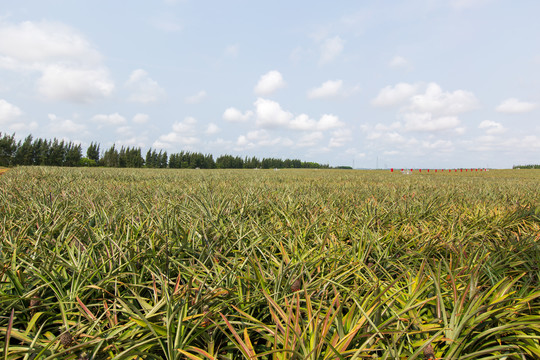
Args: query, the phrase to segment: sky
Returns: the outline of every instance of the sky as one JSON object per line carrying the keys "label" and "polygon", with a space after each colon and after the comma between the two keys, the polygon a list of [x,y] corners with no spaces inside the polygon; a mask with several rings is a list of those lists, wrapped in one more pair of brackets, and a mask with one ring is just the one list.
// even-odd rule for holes
{"label": "sky", "polygon": [[519,164],[540,164],[540,0],[421,0],[355,1],[152,0],[113,1],[109,0],[0,0],[0,132],[22,139],[27,136],[62,139],[81,144],[84,152],[91,142],[99,142],[102,152],[112,145],[151,148],[168,152],[193,151],[207,154],[287,158],[360,168],[436,168],[479,167],[506,168]]}

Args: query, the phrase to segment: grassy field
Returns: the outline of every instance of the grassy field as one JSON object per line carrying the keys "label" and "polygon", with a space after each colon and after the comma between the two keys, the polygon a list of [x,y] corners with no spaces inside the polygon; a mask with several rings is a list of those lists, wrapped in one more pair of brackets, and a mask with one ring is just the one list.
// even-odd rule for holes
{"label": "grassy field", "polygon": [[127,170],[111,169],[18,167],[0,176],[0,359],[431,359],[535,359],[540,358],[540,170],[524,170],[404,175],[381,171],[295,170]]}

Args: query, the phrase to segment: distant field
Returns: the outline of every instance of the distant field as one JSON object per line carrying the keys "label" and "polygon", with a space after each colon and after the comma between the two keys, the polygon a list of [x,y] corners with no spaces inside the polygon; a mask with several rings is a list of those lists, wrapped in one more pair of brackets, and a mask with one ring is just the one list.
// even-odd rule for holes
{"label": "distant field", "polygon": [[540,170],[493,170],[488,172],[399,174],[386,171],[326,170],[176,170],[16,167],[0,177],[0,353],[2,359],[40,359],[328,359],[427,359],[431,356],[447,359],[531,359],[540,358]]}

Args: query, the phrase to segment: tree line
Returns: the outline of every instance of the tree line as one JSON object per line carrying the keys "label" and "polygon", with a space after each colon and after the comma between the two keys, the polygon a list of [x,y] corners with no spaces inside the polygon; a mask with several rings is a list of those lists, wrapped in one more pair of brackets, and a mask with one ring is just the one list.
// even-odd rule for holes
{"label": "tree line", "polygon": [[145,168],[210,169],[251,169],[260,168],[264,169],[277,168],[329,168],[329,166],[313,162],[306,162],[296,159],[288,159],[244,157],[229,155],[221,155],[215,161],[213,155],[196,152],[184,151],[168,155],[166,151],[149,148],[144,157],[140,147],[117,147],[113,145],[102,153],[100,144],[92,142],[83,157],[81,145],[68,141],[55,139],[51,140],[38,138],[34,139],[32,135],[28,135],[24,140],[16,141],[15,134],[9,135],[0,133],[0,166],[6,167],[20,165],[65,166],[71,167],[78,166],[95,166],[129,168]]}
{"label": "tree line", "polygon": [[527,165],[515,165],[514,164],[513,169],[540,169],[540,164],[531,164]]}

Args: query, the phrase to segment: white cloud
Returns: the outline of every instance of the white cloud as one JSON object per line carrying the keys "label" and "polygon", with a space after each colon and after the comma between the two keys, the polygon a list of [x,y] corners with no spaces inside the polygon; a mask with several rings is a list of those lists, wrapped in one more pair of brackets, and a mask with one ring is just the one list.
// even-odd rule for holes
{"label": "white cloud", "polygon": [[452,130],[452,135],[460,135],[465,132],[465,128],[460,126],[461,122],[457,115],[479,108],[479,102],[472,92],[461,90],[450,92],[444,92],[436,82],[427,84],[424,91],[420,91],[420,85],[416,84],[399,83],[393,87],[389,86],[383,88],[371,103],[376,106],[386,106],[402,104],[397,115],[401,121],[396,122],[389,126],[378,124],[373,128],[368,129],[367,139],[374,140],[382,137],[386,138],[393,133],[398,134],[396,130],[402,130],[410,132],[439,132]]}
{"label": "white cloud", "polygon": [[401,56],[396,56],[389,62],[389,66],[393,68],[405,68],[409,66],[409,62],[403,57]]}
{"label": "white cloud", "polygon": [[413,112],[404,114],[405,125],[405,129],[409,131],[432,132],[445,131],[453,129],[460,125],[460,120],[455,116],[451,116],[435,117],[435,119],[431,113],[417,113]]}
{"label": "white cloud", "polygon": [[290,111],[284,110],[278,102],[271,100],[260,98],[258,98],[255,102],[256,125],[263,128],[286,128],[294,130],[307,131],[324,131],[332,129],[336,129],[344,126],[344,124],[337,116],[330,114],[323,114],[319,120],[317,121],[311,118],[306,114],[301,114],[294,116]]}
{"label": "white cloud", "polygon": [[81,134],[87,132],[87,127],[83,124],[76,123],[72,120],[68,119],[61,119],[55,118],[54,120],[49,116],[50,121],[48,127],[48,131],[55,134],[62,134],[66,133],[73,134]]}
{"label": "white cloud", "polygon": [[503,101],[500,105],[496,107],[496,111],[503,113],[524,113],[529,112],[533,110],[537,107],[537,104],[528,102],[521,101],[515,98],[510,98]]}
{"label": "white cloud", "polygon": [[472,92],[461,90],[457,90],[453,92],[443,92],[440,86],[435,83],[429,83],[424,94],[415,95],[410,100],[409,110],[416,112],[429,112],[439,114],[450,115],[463,113],[479,108],[478,100]]}
{"label": "white cloud", "polygon": [[422,141],[421,146],[425,149],[430,151],[445,152],[450,152],[454,150],[454,147],[452,141],[446,140],[437,140],[432,142],[426,141]]}
{"label": "white cloud", "polygon": [[37,122],[33,121],[29,123],[23,122],[15,122],[11,123],[8,127],[10,131],[16,132],[20,131],[29,132],[36,130],[39,126]]}
{"label": "white cloud", "polygon": [[341,127],[345,124],[344,123],[340,121],[338,117],[334,115],[330,114],[324,114],[321,118],[317,124],[317,129],[322,131]]}
{"label": "white cloud", "polygon": [[0,99],[0,125],[6,125],[13,120],[22,115],[22,111],[16,106],[10,103],[3,99]]}
{"label": "white cloud", "polygon": [[136,69],[131,74],[125,86],[132,92],[129,98],[129,101],[142,103],[145,104],[154,103],[160,100],[165,96],[165,92],[156,81],[151,78],[145,70],[141,69]]}
{"label": "white cloud", "polygon": [[243,113],[239,110],[233,107],[230,107],[225,110],[222,116],[224,120],[225,120],[229,122],[244,122],[248,120],[253,116],[253,112],[251,111],[247,111]]}
{"label": "white cloud", "polygon": [[182,30],[183,26],[179,20],[175,16],[170,13],[165,14],[161,14],[160,16],[152,18],[149,22],[157,29],[166,32],[170,33],[174,32],[178,32]]}
{"label": "white cloud", "polygon": [[37,88],[39,93],[47,99],[52,100],[66,100],[74,102],[89,103],[97,99],[109,96],[114,91],[114,85],[109,79],[107,72],[103,69],[92,69],[72,68],[61,65],[50,65],[43,69],[42,75],[37,82]]}
{"label": "white cloud", "polygon": [[237,44],[232,44],[234,45],[230,45],[225,48],[225,55],[231,58],[235,58],[238,56],[239,52],[239,45]]}
{"label": "white cloud", "polygon": [[345,41],[338,36],[324,40],[320,48],[321,53],[319,63],[320,65],[324,65],[331,62],[343,51],[344,47]]}
{"label": "white cloud", "polygon": [[207,127],[205,133],[209,135],[212,135],[220,132],[220,128],[215,124],[213,123],[209,123]]}
{"label": "white cloud", "polygon": [[42,73],[37,82],[38,93],[46,99],[87,103],[111,95],[114,89],[114,84],[110,79],[107,69],[101,64],[102,58],[99,52],[75,29],[60,23],[43,21],[39,22],[26,21],[18,24],[0,23],[0,68],[18,72],[31,73]]}
{"label": "white cloud", "polygon": [[112,113],[114,114],[98,114],[94,116],[93,116],[91,120],[100,124],[110,125],[117,126],[124,125],[128,122],[127,121],[124,117],[117,113]]}
{"label": "white cloud", "polygon": [[258,98],[254,103],[256,110],[256,125],[263,127],[272,127],[287,126],[289,122],[293,117],[292,113],[285,111],[281,108],[280,104],[274,101],[262,98]]}
{"label": "white cloud", "polygon": [[316,130],[317,124],[317,122],[309,117],[308,115],[304,114],[300,114],[294,118],[289,122],[288,127],[294,130],[311,131]]}
{"label": "white cloud", "polygon": [[296,143],[297,148],[298,147],[311,147],[315,146],[320,143],[320,142],[323,138],[324,137],[322,132],[318,131],[314,132],[312,132],[304,135],[299,138]]}
{"label": "white cloud", "polygon": [[133,132],[131,126],[119,126],[121,127],[117,127],[115,131],[117,132],[115,133],[125,136],[129,136],[133,135]]}
{"label": "white cloud", "polygon": [[34,121],[29,123],[21,120],[20,118],[23,113],[18,107],[14,105],[3,99],[0,99],[0,132],[7,129],[14,132],[21,131],[27,132],[32,131],[38,128],[38,123]]}
{"label": "white cloud", "polygon": [[0,24],[0,52],[4,61],[10,62],[10,59],[17,61],[17,66],[28,68],[39,68],[44,64],[49,64],[61,61],[67,61],[86,64],[98,64],[101,59],[99,52],[95,50],[83,36],[74,29],[61,23],[43,21],[35,23],[30,21],[26,21],[19,24],[14,24],[4,23]]}
{"label": "white cloud", "polygon": [[158,140],[156,140],[152,146],[156,148],[172,148],[174,144],[178,144],[184,146],[189,146],[197,144],[201,141],[199,140],[196,127],[197,123],[196,119],[192,117],[187,117],[182,121],[176,121],[172,126],[172,131],[166,134],[160,136]]}
{"label": "white cloud", "polygon": [[137,147],[144,148],[146,145],[147,138],[145,137],[141,137],[133,136],[126,139],[121,139],[116,141],[115,143],[120,146],[133,147]]}
{"label": "white cloud", "polygon": [[352,140],[352,136],[350,131],[347,129],[339,129],[334,131],[333,131],[328,145],[330,148],[341,147]]}
{"label": "white cloud", "polygon": [[137,124],[143,124],[147,122],[149,118],[149,115],[142,113],[138,113],[133,117],[132,121]]}
{"label": "white cloud", "polygon": [[311,89],[308,93],[308,98],[312,99],[333,97],[339,95],[342,89],[343,81],[341,80],[330,80],[325,82],[320,86],[316,88]]}
{"label": "white cloud", "polygon": [[341,127],[345,124],[336,116],[331,114],[326,114],[322,115],[320,119],[316,121],[305,114],[301,114],[290,120],[289,124],[282,124],[293,130],[310,131],[324,131]]}
{"label": "white cloud", "polygon": [[262,129],[248,132],[246,135],[242,135],[238,136],[236,143],[237,149],[238,151],[255,148],[256,147],[266,147],[270,146],[275,147],[275,146],[290,147],[294,145],[293,141],[287,138],[279,137],[272,137],[268,131]]}
{"label": "white cloud", "polygon": [[380,107],[397,105],[403,103],[416,93],[418,89],[418,85],[414,84],[403,83],[399,83],[394,86],[387,86],[380,91],[376,98],[371,101],[374,106],[380,106]]}
{"label": "white cloud", "polygon": [[492,121],[488,120],[484,120],[479,124],[478,128],[483,129],[487,132],[486,133],[491,135],[494,134],[498,134],[503,133],[507,130],[503,127],[503,125],[497,122]]}
{"label": "white cloud", "polygon": [[254,89],[254,92],[258,95],[268,95],[273,93],[277,90],[284,87],[286,85],[280,72],[275,70],[273,70],[263,75],[262,75]]}
{"label": "white cloud", "polygon": [[185,102],[188,104],[194,104],[199,103],[205,99],[207,95],[206,91],[202,90],[198,92],[198,93],[191,96],[189,96],[185,98]]}

